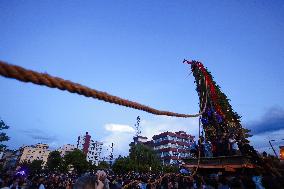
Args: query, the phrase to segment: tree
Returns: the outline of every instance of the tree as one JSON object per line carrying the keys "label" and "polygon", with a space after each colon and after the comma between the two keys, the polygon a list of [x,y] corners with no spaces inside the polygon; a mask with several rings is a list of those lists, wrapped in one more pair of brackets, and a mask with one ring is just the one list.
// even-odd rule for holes
{"label": "tree", "polygon": [[105,161],[103,161],[99,163],[97,168],[100,169],[109,169],[110,168],[110,164]]}
{"label": "tree", "polygon": [[46,165],[48,170],[51,171],[60,171],[62,166],[63,166],[63,160],[61,156],[59,151],[52,151],[49,155],[47,160],[47,164]]}
{"label": "tree", "polygon": [[133,170],[135,170],[135,166],[132,161],[131,161],[129,157],[123,157],[119,156],[115,161],[112,167],[112,169],[115,173],[119,174],[123,174]]}
{"label": "tree", "polygon": [[21,170],[22,170],[26,171],[29,175],[34,176],[40,174],[42,172],[42,168],[43,162],[42,160],[33,160],[32,162],[26,161],[21,162],[20,164]]}
{"label": "tree", "polygon": [[[4,149],[4,148],[7,146],[3,144],[3,142],[8,141],[10,138],[5,134],[7,133],[1,132],[0,133],[0,151]],[[5,124],[5,123],[1,118],[0,123],[0,131],[4,130],[9,128],[9,126]]]}
{"label": "tree", "polygon": [[157,171],[160,169],[161,165],[160,160],[158,156],[155,151],[151,148],[143,144],[138,144],[131,147],[129,157],[130,159],[136,167],[136,170],[140,171],[145,172],[150,170],[150,166],[152,171]]}
{"label": "tree", "polygon": [[64,160],[67,166],[71,166],[75,169],[73,170],[79,174],[81,174],[85,172],[90,168],[89,164],[86,159],[86,155],[81,151],[77,149],[75,149],[75,150],[71,152],[64,156]]}
{"label": "tree", "polygon": [[263,151],[262,156],[265,158],[267,158],[268,155],[266,151]]}
{"label": "tree", "polygon": [[42,170],[43,162],[42,160],[35,160],[31,162],[29,166],[29,168],[31,172],[31,173],[35,175],[35,174],[39,174]]}
{"label": "tree", "polygon": [[143,144],[138,144],[131,147],[129,156],[127,157],[122,157],[120,156],[117,158],[112,166],[112,170],[116,173],[121,174],[126,173],[130,171],[145,172],[149,172],[150,170],[153,172],[160,172],[162,169],[161,163],[159,158],[155,151],[151,148]]}
{"label": "tree", "polygon": [[4,169],[3,163],[1,163],[0,166],[0,173],[3,173]]}
{"label": "tree", "polygon": [[93,172],[96,172],[98,170],[98,166],[97,166],[94,164],[89,163],[89,169],[88,167],[89,171]]}

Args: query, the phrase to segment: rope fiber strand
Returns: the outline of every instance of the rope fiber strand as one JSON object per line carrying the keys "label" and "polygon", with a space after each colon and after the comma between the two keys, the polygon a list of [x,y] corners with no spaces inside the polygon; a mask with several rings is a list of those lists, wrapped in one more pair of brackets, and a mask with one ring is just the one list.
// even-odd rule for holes
{"label": "rope fiber strand", "polygon": [[131,108],[144,111],[153,114],[158,115],[162,115],[187,118],[192,117],[197,117],[201,115],[205,111],[205,107],[200,113],[191,115],[192,114],[183,114],[167,111],[158,110],[148,106],[109,94],[108,93],[96,90],[71,81],[65,80],[61,78],[52,76],[48,74],[44,73],[40,73],[35,71],[29,70],[19,66],[9,64],[5,62],[0,60],[0,75],[4,76],[4,77],[16,79],[23,82],[30,82],[34,84],[47,86],[47,87],[60,89],[61,90],[66,90],[71,93],[76,93],[82,95],[86,97],[90,97],[107,102],[112,103]]}

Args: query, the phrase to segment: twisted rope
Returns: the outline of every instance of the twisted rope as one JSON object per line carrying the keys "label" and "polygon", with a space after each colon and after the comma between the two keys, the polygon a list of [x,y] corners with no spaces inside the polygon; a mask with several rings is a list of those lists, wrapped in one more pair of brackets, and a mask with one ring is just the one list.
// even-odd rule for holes
{"label": "twisted rope", "polygon": [[159,115],[164,115],[168,116],[188,118],[189,117],[197,117],[201,115],[205,112],[206,106],[205,104],[204,108],[200,113],[191,115],[192,114],[183,114],[167,111],[158,110],[148,106],[109,94],[108,93],[96,90],[71,81],[65,80],[61,78],[52,76],[48,74],[44,73],[40,73],[35,71],[29,70],[19,66],[9,64],[0,60],[0,75],[4,76],[4,77],[16,79],[23,82],[30,82],[39,85],[43,85],[52,88],[56,88],[62,90],[66,90],[71,93],[76,93],[82,95],[86,97],[90,97],[107,102],[112,103],[131,108],[144,111],[152,114]]}

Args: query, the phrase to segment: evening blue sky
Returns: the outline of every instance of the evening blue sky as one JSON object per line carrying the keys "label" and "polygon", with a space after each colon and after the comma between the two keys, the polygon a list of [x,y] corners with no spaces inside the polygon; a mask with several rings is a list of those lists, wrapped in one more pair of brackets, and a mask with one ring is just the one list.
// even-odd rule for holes
{"label": "evening blue sky", "polygon": [[[283,75],[284,65],[284,1],[276,1],[152,1],[35,1],[8,1],[0,0],[0,59],[30,69],[60,77],[125,98],[160,109],[174,111],[181,113],[198,113],[198,99],[195,89],[194,79],[187,65],[181,64],[184,58],[202,61],[212,74],[224,93],[230,98],[233,107],[242,117],[242,123],[256,133],[253,143],[257,148],[266,147],[268,139],[280,140],[283,135],[284,81]],[[64,91],[19,82],[15,80],[0,77],[1,92],[0,96],[1,102],[0,117],[11,126],[8,132],[11,139],[8,143],[10,148],[42,142],[49,143],[54,149],[65,143],[76,143],[77,136],[88,130],[94,139],[106,142],[114,142],[118,153],[125,153],[134,131],[115,131],[109,128],[133,126],[139,114],[142,119],[142,134],[149,136],[158,132],[168,130],[176,131],[182,129],[197,135],[197,119],[189,119],[161,117],[69,93]],[[277,127],[270,126],[266,121],[272,119]]]}

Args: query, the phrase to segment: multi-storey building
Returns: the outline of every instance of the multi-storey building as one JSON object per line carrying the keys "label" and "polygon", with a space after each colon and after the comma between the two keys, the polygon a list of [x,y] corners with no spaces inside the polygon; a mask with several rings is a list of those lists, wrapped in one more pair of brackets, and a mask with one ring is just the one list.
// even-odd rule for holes
{"label": "multi-storey building", "polygon": [[101,142],[91,140],[87,155],[87,161],[88,161],[92,164],[98,165],[100,161],[102,161],[101,157],[103,143]]}
{"label": "multi-storey building", "polygon": [[91,136],[86,131],[86,135],[82,136],[79,136],[78,139],[77,144],[77,148],[83,151],[83,152],[86,156],[87,161],[93,164],[98,165],[101,160],[103,159],[101,158],[102,152],[102,148],[103,144],[104,143],[92,140],[91,141]]}
{"label": "multi-storey building", "polygon": [[176,164],[178,163],[184,158],[190,157],[190,146],[192,145],[194,138],[194,136],[192,136],[183,131],[172,133],[174,132],[165,132],[158,135],[155,135],[151,138],[153,138],[152,142],[153,148],[156,152],[157,151],[163,162],[163,164]]}
{"label": "multi-storey building", "polygon": [[61,157],[63,157],[69,153],[70,152],[74,151],[75,147],[76,146],[69,144],[65,144],[67,145],[64,145],[57,150],[60,152]]}
{"label": "multi-storey building", "polygon": [[43,161],[43,165],[45,165],[50,152],[49,147],[47,144],[40,144],[40,143],[35,146],[26,146],[21,149],[22,154],[21,152],[20,162],[27,161],[32,162],[34,160],[41,160]]}

